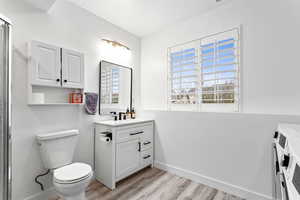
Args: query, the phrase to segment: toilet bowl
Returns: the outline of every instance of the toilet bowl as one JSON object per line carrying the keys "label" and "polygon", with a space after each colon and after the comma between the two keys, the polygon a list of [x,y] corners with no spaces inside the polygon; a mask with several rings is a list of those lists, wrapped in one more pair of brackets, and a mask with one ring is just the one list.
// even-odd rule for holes
{"label": "toilet bowl", "polygon": [[53,184],[55,189],[58,193],[60,196],[64,198],[64,200],[84,200],[86,199],[85,194],[85,190],[89,183],[92,178],[93,174],[91,167],[89,165],[82,163],[73,163],[54,170],[53,175]]}
{"label": "toilet bowl", "polygon": [[73,158],[75,149],[78,139],[79,135],[79,131],[75,129],[76,130],[68,130],[56,132],[40,134],[36,136],[41,155],[42,160],[46,169],[51,169],[53,172],[53,184],[55,189],[60,196],[65,200],[85,200],[85,189],[88,185],[93,176],[92,169],[90,165],[83,163],[73,163]]}

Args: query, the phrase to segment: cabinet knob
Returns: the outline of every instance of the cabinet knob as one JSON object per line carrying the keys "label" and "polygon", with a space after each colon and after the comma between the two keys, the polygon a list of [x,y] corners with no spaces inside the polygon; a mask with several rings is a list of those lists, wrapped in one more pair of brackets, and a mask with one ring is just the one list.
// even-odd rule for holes
{"label": "cabinet knob", "polygon": [[283,165],[281,166],[287,168],[289,166],[290,156],[288,155],[284,155],[282,161],[281,165]]}
{"label": "cabinet knob", "polygon": [[143,159],[146,159],[151,157],[151,155],[146,155],[148,156],[144,156]]}
{"label": "cabinet knob", "polygon": [[56,79],[57,82],[61,81],[59,80],[61,79]]}
{"label": "cabinet knob", "polygon": [[278,135],[278,131],[275,131],[273,138],[276,139],[277,139],[279,134]]}
{"label": "cabinet knob", "polygon": [[65,78],[64,82],[67,83],[67,80]]}
{"label": "cabinet knob", "polygon": [[144,131],[139,131],[141,132],[131,133],[130,132],[131,137],[133,135],[136,135],[144,133]]}
{"label": "cabinet knob", "polygon": [[138,142],[138,151],[141,152],[141,142]]}

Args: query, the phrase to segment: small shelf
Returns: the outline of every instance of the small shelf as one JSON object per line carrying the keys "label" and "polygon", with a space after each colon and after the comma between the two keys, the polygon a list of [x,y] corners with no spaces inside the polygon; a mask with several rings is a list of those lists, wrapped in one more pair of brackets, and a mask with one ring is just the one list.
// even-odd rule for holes
{"label": "small shelf", "polygon": [[[28,106],[68,106],[83,105],[83,103],[69,103],[69,94],[74,93],[79,93],[83,95],[83,89],[75,88],[63,88],[49,87],[45,86],[29,85],[28,90]],[[44,94],[44,100],[42,101],[36,101],[32,98],[34,93],[40,93]]]}
{"label": "small shelf", "polygon": [[72,106],[79,105],[83,105],[83,103],[49,103],[39,104],[31,103],[27,105],[32,106]]}

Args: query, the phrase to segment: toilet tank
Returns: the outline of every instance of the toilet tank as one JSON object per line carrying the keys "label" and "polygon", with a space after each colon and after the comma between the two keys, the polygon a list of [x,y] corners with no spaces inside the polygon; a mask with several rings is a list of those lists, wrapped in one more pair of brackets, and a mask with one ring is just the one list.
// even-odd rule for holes
{"label": "toilet tank", "polygon": [[65,130],[67,131],[54,132],[52,133],[40,134],[36,136],[38,143],[41,156],[43,163],[46,169],[53,169],[61,167],[69,164],[72,163],[74,153],[76,145],[78,140],[79,132],[78,130]]}

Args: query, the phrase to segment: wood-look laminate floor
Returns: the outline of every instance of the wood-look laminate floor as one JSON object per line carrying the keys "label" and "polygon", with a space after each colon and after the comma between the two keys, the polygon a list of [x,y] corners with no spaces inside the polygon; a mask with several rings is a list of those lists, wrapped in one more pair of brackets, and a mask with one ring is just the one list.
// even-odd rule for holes
{"label": "wood-look laminate floor", "polygon": [[[156,168],[147,168],[119,182],[116,189],[112,191],[104,186],[104,185],[94,180],[89,186],[86,191],[86,195],[88,200],[243,200],[240,198],[226,193],[218,190],[192,181],[161,170]],[[53,197],[48,200],[63,200],[57,197]]]}

